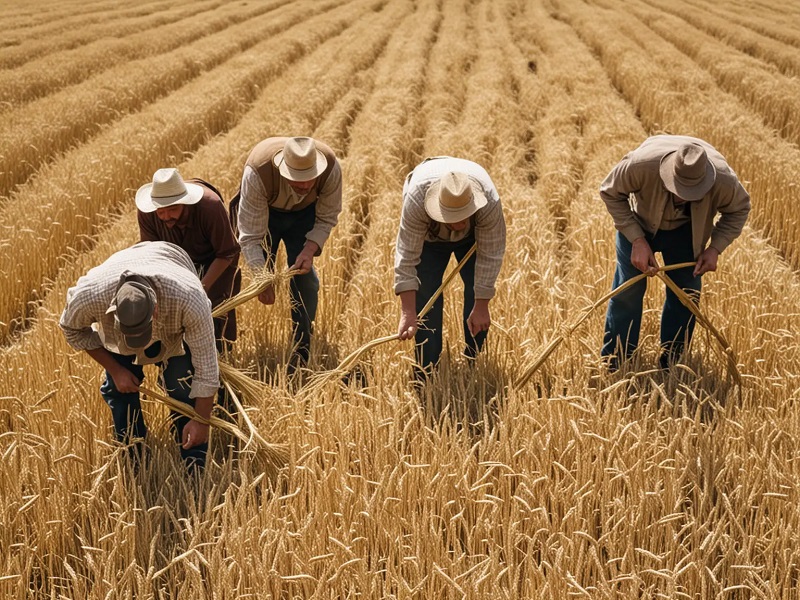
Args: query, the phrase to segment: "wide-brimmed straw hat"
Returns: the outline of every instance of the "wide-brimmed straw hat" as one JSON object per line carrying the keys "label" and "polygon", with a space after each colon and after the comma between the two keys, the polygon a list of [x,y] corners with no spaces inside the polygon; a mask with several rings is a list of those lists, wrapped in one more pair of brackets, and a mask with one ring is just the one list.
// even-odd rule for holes
{"label": "wide-brimmed straw hat", "polygon": [[688,201],[696,201],[701,199],[712,189],[716,176],[716,170],[707,155],[706,151],[701,145],[694,143],[687,143],[682,145],[677,150],[663,156],[660,164],[660,176],[666,188],[681,199]]}
{"label": "wide-brimmed straw hat", "polygon": [[156,303],[155,298],[155,293],[149,285],[136,281],[127,280],[120,285],[110,307],[106,310],[106,314],[113,313],[115,318],[115,328],[122,334],[125,344],[130,348],[143,348],[149,345],[152,335],[152,320]]}
{"label": "wide-brimmed straw hat", "polygon": [[309,137],[296,137],[288,139],[285,143],[284,148],[276,153],[273,158],[273,164],[278,168],[281,175],[287,179],[298,182],[310,181],[323,173],[327,167],[327,160],[323,153],[316,148],[315,140]]}
{"label": "wide-brimmed straw hat", "polygon": [[138,189],[135,200],[137,208],[143,212],[149,213],[158,209],[180,204],[189,205],[196,204],[202,198],[204,191],[202,186],[191,183],[185,183],[177,169],[173,168],[163,168],[155,172],[152,183],[146,184]]}
{"label": "wide-brimmed straw hat", "polygon": [[449,172],[428,187],[425,197],[425,209],[427,213],[433,220],[443,223],[454,223],[468,218],[488,202],[480,186],[463,173]]}

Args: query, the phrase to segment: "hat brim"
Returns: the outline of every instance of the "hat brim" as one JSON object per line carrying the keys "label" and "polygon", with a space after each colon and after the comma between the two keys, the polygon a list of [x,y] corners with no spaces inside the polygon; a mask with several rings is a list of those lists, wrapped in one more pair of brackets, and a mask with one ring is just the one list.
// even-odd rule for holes
{"label": "hat brim", "polygon": [[149,183],[140,187],[136,194],[135,200],[137,208],[143,212],[148,213],[153,212],[160,208],[165,208],[176,205],[192,205],[198,203],[202,198],[204,194],[204,188],[199,185],[191,183],[185,183],[186,193],[181,195],[165,197],[151,197],[153,184]]}
{"label": "hat brim", "polygon": [[309,181],[321,175],[327,167],[327,160],[325,156],[318,148],[316,151],[316,161],[313,167],[302,170],[294,169],[288,166],[284,159],[284,150],[278,151],[273,158],[273,164],[278,168],[281,175],[285,178],[292,181],[301,182]]}
{"label": "hat brim", "polygon": [[707,161],[706,168],[706,172],[701,182],[693,186],[687,186],[676,179],[674,172],[674,166],[677,155],[677,151],[672,151],[664,156],[661,160],[659,170],[660,176],[666,188],[681,199],[687,201],[699,201],[710,191],[714,184],[716,177],[716,170],[710,160]]}
{"label": "hat brim", "polygon": [[146,330],[136,334],[122,334],[125,344],[128,348],[137,349],[148,347],[152,338],[152,322],[147,326]]}
{"label": "hat brim", "polygon": [[472,191],[472,198],[470,202],[463,207],[456,209],[451,209],[444,207],[440,204],[440,196],[441,180],[437,180],[430,185],[426,192],[424,204],[426,212],[430,218],[437,222],[446,223],[454,223],[465,220],[470,217],[481,208],[487,205],[488,201],[480,186],[470,178],[470,184]]}

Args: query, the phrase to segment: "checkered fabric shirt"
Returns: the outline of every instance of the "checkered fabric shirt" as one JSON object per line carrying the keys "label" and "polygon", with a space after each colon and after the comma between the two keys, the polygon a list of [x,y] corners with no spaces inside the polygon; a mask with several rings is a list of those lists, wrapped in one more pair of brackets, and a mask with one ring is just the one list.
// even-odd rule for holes
{"label": "checkered fabric shirt", "polygon": [[[150,364],[166,361],[171,357],[184,354],[183,340],[189,348],[194,369],[190,394],[192,398],[213,396],[219,388],[219,375],[210,300],[203,289],[190,258],[179,246],[165,242],[142,242],[115,254],[80,278],[67,292],[67,301],[59,323],[70,346],[78,350],[91,350],[103,347],[112,352],[124,355],[136,355],[137,364]],[[153,320],[153,342],[161,341],[161,352],[154,357],[147,357],[141,349],[132,349],[127,347],[121,334],[116,330],[114,315],[106,313],[116,294],[121,275],[126,272],[148,278],[156,294],[157,308]]]}
{"label": "checkered fabric shirt", "polygon": [[[501,267],[506,243],[506,228],[499,195],[487,172],[480,165],[467,160],[449,157],[435,157],[422,162],[406,178],[403,190],[403,202],[400,226],[397,238],[395,260],[395,294],[419,289],[416,267],[419,263],[424,243],[454,241],[474,232],[477,245],[474,290],[476,299],[491,299],[495,293],[495,283]],[[478,210],[470,220],[469,229],[459,235],[444,227],[440,227],[427,213],[424,206],[425,196],[429,186],[448,172],[462,172],[480,185],[488,201],[487,205]]]}

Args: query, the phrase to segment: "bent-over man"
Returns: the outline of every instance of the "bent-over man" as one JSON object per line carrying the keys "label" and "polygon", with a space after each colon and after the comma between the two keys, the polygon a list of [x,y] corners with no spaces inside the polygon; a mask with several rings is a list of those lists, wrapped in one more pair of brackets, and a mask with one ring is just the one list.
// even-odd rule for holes
{"label": "bent-over man", "polygon": [[[202,418],[210,417],[219,381],[218,364],[210,302],[188,255],[178,246],[164,242],[142,242],[115,254],[80,278],[68,291],[66,305],[60,319],[60,325],[70,346],[84,351],[105,369],[107,373],[99,391],[111,410],[117,440],[123,443],[138,442],[130,448],[135,458],[141,453],[141,440],[148,434],[140,403],[139,387],[144,378],[143,364],[160,365],[163,385],[170,396],[193,407]],[[208,426],[173,412],[172,419],[176,440],[180,445],[180,452],[190,470],[203,468],[208,447]]]}
{"label": "bent-over man", "polygon": [[[285,244],[289,266],[301,270],[303,274],[293,277],[290,284],[294,345],[294,350],[289,366],[290,371],[307,364],[318,299],[319,283],[313,264],[314,257],[318,256],[337,221],[342,205],[342,178],[341,167],[333,152],[327,145],[308,137],[272,137],[262,141],[253,148],[246,162],[241,185],[238,218],[239,240],[246,265],[253,270],[262,270],[268,260],[272,269],[280,241]],[[270,287],[258,296],[263,304],[273,304],[275,300],[274,288]],[[263,241],[269,251],[262,249]]]}
{"label": "bent-over man", "polygon": [[466,263],[460,272],[464,287],[463,325],[466,344],[463,354],[473,359],[483,346],[491,322],[489,303],[495,293],[495,285],[505,252],[506,228],[499,195],[487,172],[479,164],[463,159],[444,156],[426,159],[407,176],[404,184],[401,220],[396,245],[394,289],[401,301],[401,315],[398,327],[399,339],[415,338],[417,363],[422,368],[416,372],[417,379],[424,378],[438,361],[442,348],[443,297],[439,297],[428,314],[422,328],[417,322],[417,315],[442,283],[444,272],[453,254],[459,262],[476,243],[477,251]]}
{"label": "bent-over man", "polygon": [[[702,274],[716,270],[719,256],[740,234],[750,212],[750,196],[722,155],[705,141],[688,136],[658,135],[650,137],[618,163],[600,185],[600,195],[613,219],[616,230],[616,269],[613,281],[613,290],[643,272],[653,277],[658,267],[653,252],[660,252],[665,265],[696,261],[696,265],[666,273],[678,285],[699,302]],[[620,360],[628,359],[638,346],[646,281],[642,281],[610,300],[607,310],[604,339],[601,355],[607,359],[611,371],[618,368]],[[695,319],[690,312],[667,287],[661,322],[661,353],[659,361],[662,369],[679,359],[692,336]]]}

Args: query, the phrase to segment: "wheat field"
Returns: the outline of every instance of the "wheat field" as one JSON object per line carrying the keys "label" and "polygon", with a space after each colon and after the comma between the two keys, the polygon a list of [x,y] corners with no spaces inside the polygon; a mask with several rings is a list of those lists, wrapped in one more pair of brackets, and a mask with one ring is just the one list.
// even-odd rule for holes
{"label": "wheat field", "polygon": [[[325,598],[584,598],[797,599],[800,573],[800,208],[800,4],[792,0],[150,0],[128,5],[114,0],[0,0],[0,487],[0,599]],[[211,462],[200,482],[186,479],[163,404],[146,403],[152,464],[135,474],[114,442],[108,409],[98,393],[102,371],[86,354],[69,349],[57,324],[68,286],[112,253],[139,241],[133,193],[160,167],[177,166],[184,177],[203,177],[232,198],[250,148],[272,135],[310,135],[328,143],[342,160],[345,207],[317,265],[322,284],[310,372],[301,380],[287,377],[291,325],[285,281],[273,307],[250,301],[239,309],[240,337],[228,361],[260,382],[260,393],[246,399],[248,417],[267,441],[288,447],[289,462],[275,475],[226,433],[212,432]],[[596,188],[621,156],[653,133],[687,134],[707,139],[725,155],[752,195],[753,211],[742,235],[720,258],[719,271],[705,276],[701,310],[729,341],[737,362],[738,380],[715,338],[699,327],[684,365],[665,373],[656,369],[662,285],[653,280],[646,298],[640,355],[632,366],[612,375],[599,368],[604,306],[566,335],[569,326],[612,287],[615,231]],[[459,279],[445,293],[445,351],[436,377],[419,396],[411,387],[413,345],[396,341],[374,348],[361,359],[361,379],[302,387],[368,341],[396,332],[400,306],[391,289],[403,178],[424,156],[464,157],[484,165],[500,191],[508,227],[508,248],[492,305],[493,327],[477,365],[461,357]],[[523,386],[517,380],[544,348],[562,334],[565,340]]]}

